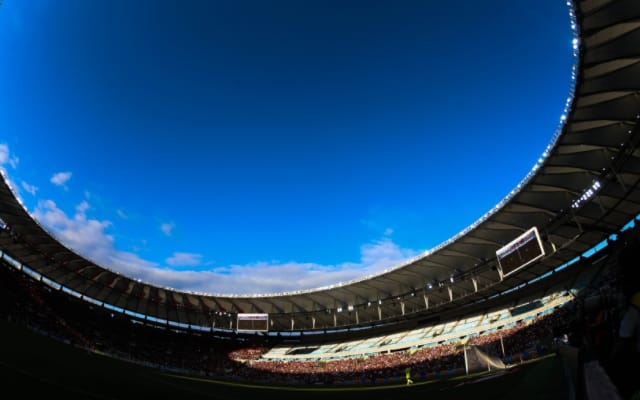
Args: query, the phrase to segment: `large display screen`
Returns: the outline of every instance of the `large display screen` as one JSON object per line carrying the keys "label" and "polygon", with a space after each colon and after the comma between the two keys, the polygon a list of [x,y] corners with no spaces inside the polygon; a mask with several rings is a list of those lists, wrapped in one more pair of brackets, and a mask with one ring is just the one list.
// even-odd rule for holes
{"label": "large display screen", "polygon": [[236,330],[240,331],[265,332],[268,331],[269,319],[267,313],[237,313],[237,321]]}
{"label": "large display screen", "polygon": [[544,256],[545,252],[537,228],[533,227],[503,247],[496,251],[497,260],[501,268],[503,277],[513,273],[531,263]]}

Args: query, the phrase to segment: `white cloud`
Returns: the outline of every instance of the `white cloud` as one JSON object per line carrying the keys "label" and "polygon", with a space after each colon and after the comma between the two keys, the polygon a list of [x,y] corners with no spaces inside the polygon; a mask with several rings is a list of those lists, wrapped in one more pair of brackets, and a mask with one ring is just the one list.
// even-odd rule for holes
{"label": "white cloud", "polygon": [[189,267],[198,266],[202,264],[202,255],[196,253],[178,252],[174,252],[172,256],[166,259],[166,263],[171,266],[178,267]]}
{"label": "white cloud", "polygon": [[76,215],[85,215],[87,210],[90,208],[89,204],[87,201],[83,201],[77,205],[76,208]]}
{"label": "white cloud", "polygon": [[117,250],[114,245],[114,237],[105,231],[112,225],[109,221],[104,221],[88,218],[86,212],[90,207],[86,200],[76,206],[75,214],[70,217],[51,200],[40,200],[32,214],[32,216],[51,232],[54,236],[64,244],[90,260],[102,266],[122,273],[134,278],[159,266],[155,263],[142,259],[136,254]]}
{"label": "white cloud", "polygon": [[4,144],[0,144],[0,164],[5,164],[8,162],[9,158],[9,150],[8,145],[3,143]]}
{"label": "white cloud", "polygon": [[[209,263],[203,263],[203,254],[187,252],[175,252],[165,260],[166,266],[162,267],[159,263],[143,259],[138,254],[117,249],[114,236],[107,232],[112,226],[111,221],[92,218],[86,214],[91,208],[89,201],[93,197],[85,192],[85,199],[76,205],[73,215],[68,215],[51,200],[40,200],[31,215],[62,243],[97,264],[135,279],[161,286],[190,291],[223,294],[270,294],[291,291],[312,289],[363,278],[397,265],[419,254],[414,250],[401,248],[390,239],[393,229],[385,229],[383,239],[362,245],[360,261],[328,265],[314,263],[265,261],[241,265],[220,266],[203,270]],[[0,170],[5,165],[15,166],[18,161],[17,157],[11,157],[7,144],[0,144]],[[72,176],[71,172],[58,172],[51,177],[51,182],[59,186],[64,186]],[[161,223],[160,229],[166,236],[171,236],[175,223]],[[38,188],[23,181],[20,186],[34,196]],[[117,209],[117,215],[126,220],[128,215]],[[142,243],[146,247],[147,243],[143,238]],[[9,184],[14,187],[8,177]]]}
{"label": "white cloud", "polygon": [[38,189],[38,187],[31,185],[24,181],[22,181],[21,184],[23,189],[27,192],[35,196],[36,193]]}
{"label": "white cloud", "polygon": [[56,173],[50,178],[50,182],[57,186],[61,186],[65,187],[67,181],[71,178],[72,174],[73,173],[66,171],[68,172],[60,172]]}
{"label": "white cloud", "polygon": [[334,265],[324,265],[315,263],[287,262],[259,262],[243,265],[222,266],[203,270],[203,256],[197,253],[183,252],[175,252],[165,260],[167,266],[161,267],[158,263],[144,259],[132,252],[117,250],[113,236],[107,232],[111,225],[111,221],[94,219],[87,216],[87,212],[91,207],[87,201],[80,202],[76,207],[73,215],[69,216],[51,200],[40,200],[31,215],[64,244],[97,264],[135,279],[165,287],[196,292],[224,294],[269,294],[299,290],[313,289],[362,278],[369,275],[378,273],[395,266],[419,254],[414,250],[401,248],[390,239],[385,238],[362,246],[360,260],[356,262],[347,262]]}
{"label": "white cloud", "polygon": [[8,163],[8,165],[15,169],[18,163],[18,157],[11,155],[8,145],[4,143],[0,143],[0,179],[4,179],[7,184],[11,190],[15,195],[18,202],[22,205],[24,205],[24,201],[20,192],[20,187],[13,181],[9,175],[5,167]]}
{"label": "white cloud", "polygon": [[129,217],[128,216],[125,212],[119,209],[117,210],[116,211],[117,214],[121,219],[128,220]]}
{"label": "white cloud", "polygon": [[347,262],[334,265],[324,265],[315,263],[285,262],[260,262],[244,265],[234,265],[226,267],[218,267],[204,271],[199,270],[181,271],[165,269],[154,275],[153,279],[160,279],[159,284],[181,290],[222,294],[268,294],[299,290],[313,289],[353,280],[361,279],[369,275],[379,273],[418,255],[420,252],[400,247],[389,239],[383,239],[362,246],[360,262]]}
{"label": "white cloud", "polygon": [[162,223],[160,226],[160,230],[167,236],[171,236],[173,230],[175,226],[175,224],[173,223]]}
{"label": "white cloud", "polygon": [[402,249],[389,238],[386,238],[375,242],[364,245],[361,248],[361,264],[370,273],[378,272],[393,266],[418,254],[416,251],[408,249]]}
{"label": "white cloud", "polygon": [[2,143],[0,145],[0,165],[4,165],[9,164],[12,168],[16,168],[19,161],[18,157],[10,155],[9,145]]}
{"label": "white cloud", "polygon": [[112,224],[108,221],[102,221],[87,218],[86,213],[88,206],[87,202],[82,202],[76,207],[76,211],[73,217],[68,217],[63,210],[59,209],[54,201],[50,200],[40,200],[37,205],[33,213],[33,217],[40,222],[51,231],[51,233],[63,243],[76,250],[95,261],[100,260],[105,260],[105,256],[113,245],[113,237],[104,231]]}

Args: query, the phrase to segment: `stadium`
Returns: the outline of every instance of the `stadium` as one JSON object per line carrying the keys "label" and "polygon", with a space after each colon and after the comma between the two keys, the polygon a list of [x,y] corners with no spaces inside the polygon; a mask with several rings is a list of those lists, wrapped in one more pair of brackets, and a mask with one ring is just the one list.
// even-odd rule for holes
{"label": "stadium", "polygon": [[[635,0],[586,0],[568,3],[574,36],[575,61],[572,86],[562,114],[561,124],[535,168],[499,204],[461,232],[427,253],[373,276],[316,289],[265,295],[218,295],[173,290],[131,278],[90,261],[62,244],[37,222],[21,204],[6,175],[0,184],[0,234],[3,340],[0,363],[4,385],[26,395],[55,394],[83,398],[127,398],[154,397],[225,398],[272,393],[282,398],[368,395],[378,399],[416,395],[465,397],[486,389],[486,397],[619,398],[606,360],[615,326],[596,336],[591,324],[600,310],[617,311],[624,281],[620,276],[622,260],[635,246],[640,210],[640,46],[640,4]],[[464,384],[483,377],[487,380],[476,385]]]}

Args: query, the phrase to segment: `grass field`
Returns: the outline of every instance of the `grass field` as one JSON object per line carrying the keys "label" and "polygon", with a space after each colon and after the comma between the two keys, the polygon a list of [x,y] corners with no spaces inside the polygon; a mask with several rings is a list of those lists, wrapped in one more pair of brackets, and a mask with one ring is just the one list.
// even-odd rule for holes
{"label": "grass field", "polygon": [[291,387],[255,385],[247,383],[237,383],[165,373],[157,370],[82,351],[41,336],[3,321],[0,325],[2,336],[0,343],[0,381],[5,393],[15,393],[15,397],[34,398],[41,396],[68,399],[203,399],[238,400],[267,397],[285,400],[291,399],[304,400],[326,399],[331,400],[362,398],[369,400],[424,399],[516,399],[520,400],[537,399],[570,399],[572,392],[560,357],[553,355],[516,366],[502,372],[416,383],[409,386],[403,384],[367,386],[335,386]]}

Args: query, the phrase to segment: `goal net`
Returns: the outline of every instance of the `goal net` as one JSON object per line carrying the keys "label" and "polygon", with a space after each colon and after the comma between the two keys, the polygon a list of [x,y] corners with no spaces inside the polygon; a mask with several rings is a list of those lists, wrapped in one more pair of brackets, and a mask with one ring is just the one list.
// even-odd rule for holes
{"label": "goal net", "polygon": [[495,346],[485,345],[482,346],[478,345],[464,345],[465,364],[466,372],[467,374],[475,372],[497,370],[501,370],[507,368],[501,358],[501,350]]}

